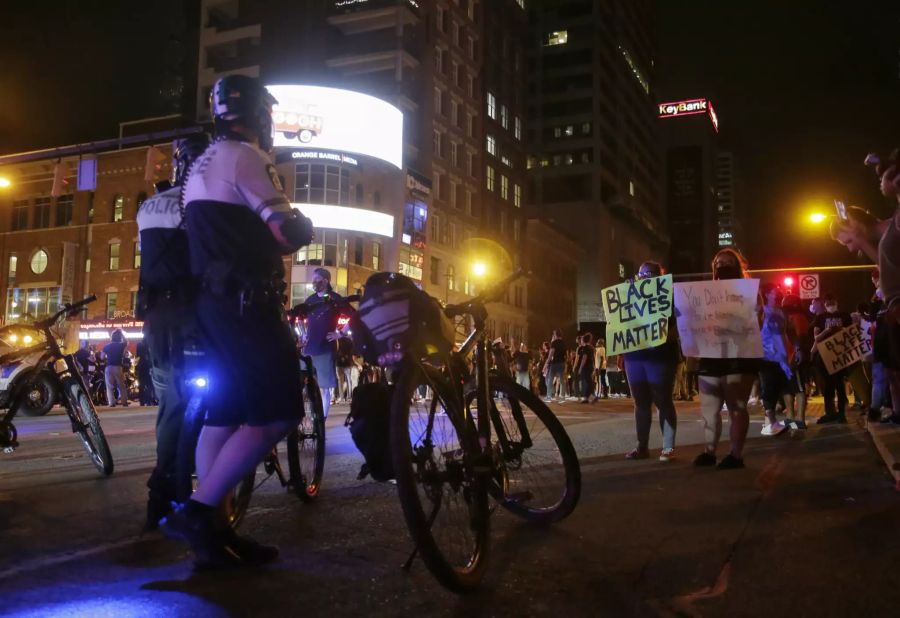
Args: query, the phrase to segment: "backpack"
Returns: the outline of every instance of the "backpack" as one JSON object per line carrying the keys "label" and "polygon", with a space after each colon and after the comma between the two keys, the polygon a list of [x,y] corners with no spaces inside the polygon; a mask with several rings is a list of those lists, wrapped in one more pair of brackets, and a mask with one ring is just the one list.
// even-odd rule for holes
{"label": "backpack", "polygon": [[387,366],[397,363],[407,351],[418,357],[439,353],[447,354],[452,347],[455,336],[454,326],[445,315],[439,302],[420,289],[411,278],[397,273],[375,273],[367,280],[353,327],[354,333],[360,333],[360,337],[354,336],[354,341],[367,362]]}
{"label": "backpack", "polygon": [[350,411],[344,425],[349,427],[354,444],[365,459],[365,463],[361,466],[357,479],[361,480],[370,474],[374,480],[383,482],[394,478],[394,473],[390,449],[390,411],[393,388],[379,382],[358,385],[353,391],[351,402]]}

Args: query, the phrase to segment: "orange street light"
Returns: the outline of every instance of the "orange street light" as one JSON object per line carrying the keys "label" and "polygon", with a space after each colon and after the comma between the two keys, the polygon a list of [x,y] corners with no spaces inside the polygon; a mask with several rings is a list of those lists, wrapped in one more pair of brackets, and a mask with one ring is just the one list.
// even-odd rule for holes
{"label": "orange street light", "polygon": [[0,189],[2,189],[9,188],[12,184],[10,180],[4,177],[0,177]]}
{"label": "orange street light", "polygon": [[814,212],[809,215],[809,221],[814,224],[818,224],[824,222],[828,217],[820,212]]}

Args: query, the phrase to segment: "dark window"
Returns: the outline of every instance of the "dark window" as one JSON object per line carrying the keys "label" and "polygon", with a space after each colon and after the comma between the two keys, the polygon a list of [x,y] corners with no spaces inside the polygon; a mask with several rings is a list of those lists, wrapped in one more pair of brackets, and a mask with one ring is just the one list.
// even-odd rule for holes
{"label": "dark window", "polygon": [[27,228],[28,220],[28,200],[20,200],[13,203],[12,214],[12,222],[11,227],[12,231],[22,230]]}
{"label": "dark window", "polygon": [[356,186],[356,200],[357,204],[363,204],[364,194],[363,185],[359,182]]}
{"label": "dark window", "polygon": [[430,268],[429,279],[431,283],[437,285],[439,281],[440,262],[440,258],[430,257]]}
{"label": "dark window", "polygon": [[117,306],[117,292],[111,292],[107,293],[106,314],[107,319],[111,319],[115,317],[116,310]]}
{"label": "dark window", "polygon": [[50,213],[52,198],[48,197],[40,197],[35,199],[34,210],[34,218],[33,225],[34,229],[39,229],[49,227],[50,223]]}
{"label": "dark window", "polygon": [[64,195],[57,198],[56,207],[56,226],[68,226],[72,224],[73,206],[74,196],[70,194],[68,195]]}
{"label": "dark window", "polygon": [[353,263],[356,265],[363,265],[363,239],[357,236],[354,240],[354,256]]}
{"label": "dark window", "polygon": [[142,204],[147,198],[147,193],[143,191],[142,191],[137,194],[136,199],[136,208],[138,208],[139,209]]}

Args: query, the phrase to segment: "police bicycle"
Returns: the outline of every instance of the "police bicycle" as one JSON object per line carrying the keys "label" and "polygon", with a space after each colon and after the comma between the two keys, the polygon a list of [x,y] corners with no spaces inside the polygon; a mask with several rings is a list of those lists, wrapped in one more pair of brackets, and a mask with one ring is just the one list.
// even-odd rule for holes
{"label": "police bicycle", "polygon": [[61,310],[46,319],[29,324],[15,324],[15,331],[26,330],[32,344],[25,347],[16,347],[0,333],[0,342],[4,348],[13,348],[0,355],[0,408],[6,408],[7,412],[0,419],[0,447],[6,452],[12,452],[18,447],[17,434],[13,421],[22,398],[28,395],[29,386],[35,375],[47,369],[46,373],[54,383],[55,390],[62,393],[62,401],[71,422],[72,431],[78,435],[91,461],[98,471],[105,476],[112,475],[114,462],[98,416],[83,377],[72,354],[64,354],[52,329],[62,317],[74,317],[85,306],[97,298],[93,295],[72,304],[64,304]]}
{"label": "police bicycle", "polygon": [[[274,475],[282,487],[289,490],[305,503],[312,502],[319,494],[324,471],[325,453],[325,419],[321,396],[311,357],[300,355],[303,394],[304,416],[297,427],[286,436],[285,445],[287,475],[281,461],[279,445],[275,445],[261,462],[265,476],[257,483],[258,465],[226,496],[222,509],[222,515],[230,526],[237,528],[246,513],[254,490]],[[203,397],[210,385],[208,375],[202,370],[195,370],[185,377],[190,399],[185,411],[184,425],[179,440],[177,467],[176,493],[179,502],[188,499],[196,483],[194,454],[203,424],[204,414]],[[299,305],[287,312],[295,342],[300,346],[305,340],[305,317],[311,307],[307,305]],[[193,358],[191,365],[202,367],[205,352],[195,345],[184,353]]]}
{"label": "police bicycle", "polygon": [[[392,460],[404,516],[416,548],[404,567],[409,568],[417,552],[438,581],[453,592],[476,588],[484,574],[489,548],[490,508],[488,496],[509,511],[529,521],[546,524],[562,520],[574,510],[581,492],[581,472],[576,452],[561,422],[535,394],[489,368],[485,304],[502,299],[511,283],[523,274],[520,270],[469,301],[443,308],[446,318],[468,317],[474,326],[458,351],[426,355],[408,350],[395,350],[395,381],[390,418]],[[468,368],[468,354],[474,355],[474,372]],[[427,390],[431,397],[416,396]]]}

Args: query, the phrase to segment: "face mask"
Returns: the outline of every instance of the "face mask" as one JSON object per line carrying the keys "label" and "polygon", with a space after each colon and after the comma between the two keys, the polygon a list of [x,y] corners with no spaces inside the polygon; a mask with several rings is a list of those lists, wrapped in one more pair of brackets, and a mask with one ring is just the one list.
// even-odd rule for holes
{"label": "face mask", "polygon": [[827,312],[832,313],[836,312],[838,308],[836,305],[826,305],[826,307],[825,307]]}
{"label": "face mask", "polygon": [[717,277],[719,279],[736,279],[742,277],[742,273],[739,267],[728,265],[719,267],[716,271]]}

